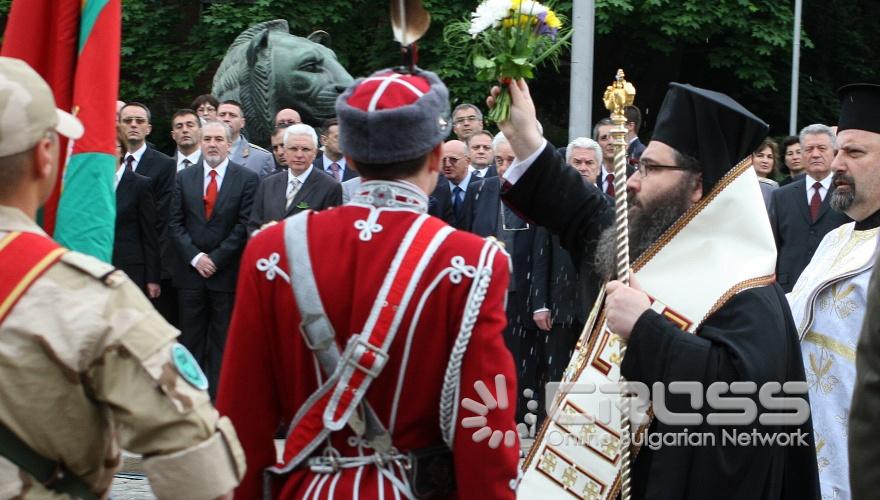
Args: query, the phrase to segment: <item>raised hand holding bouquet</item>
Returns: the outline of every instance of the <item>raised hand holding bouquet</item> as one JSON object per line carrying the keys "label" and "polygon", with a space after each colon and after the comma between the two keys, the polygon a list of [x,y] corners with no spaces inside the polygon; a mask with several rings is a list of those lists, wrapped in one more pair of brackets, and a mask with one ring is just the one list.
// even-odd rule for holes
{"label": "raised hand holding bouquet", "polygon": [[551,8],[551,1],[546,5],[530,0],[484,0],[471,15],[471,20],[451,24],[444,33],[446,42],[453,46],[471,45],[471,59],[476,70],[476,80],[501,83],[501,92],[496,99],[496,103],[488,115],[488,119],[495,122],[504,121],[508,118],[511,100],[507,86],[511,80],[522,78],[528,79],[533,77],[535,67],[544,60],[549,58],[553,65],[557,65],[559,51],[566,46],[572,30],[563,28],[562,20]]}

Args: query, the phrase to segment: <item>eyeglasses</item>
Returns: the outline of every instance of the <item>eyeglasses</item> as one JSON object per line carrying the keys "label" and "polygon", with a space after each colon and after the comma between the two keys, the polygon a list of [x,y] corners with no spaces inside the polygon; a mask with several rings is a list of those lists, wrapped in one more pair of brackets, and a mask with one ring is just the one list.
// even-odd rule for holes
{"label": "eyeglasses", "polygon": [[673,170],[685,171],[689,170],[688,168],[674,165],[664,165],[646,164],[640,160],[638,163],[637,170],[641,177],[643,178],[647,177],[650,172],[664,169]]}
{"label": "eyeglasses", "polygon": [[195,110],[198,112],[212,112],[216,111],[216,107],[209,105],[201,105]]}
{"label": "eyeglasses", "polygon": [[463,157],[459,157],[447,156],[442,158],[442,162],[445,164],[447,161],[453,165],[457,164],[462,158]]}
{"label": "eyeglasses", "polygon": [[121,120],[123,123],[128,124],[134,123],[141,124],[145,124],[147,123],[147,119],[143,117],[126,117]]}
{"label": "eyeglasses", "polygon": [[463,124],[467,122],[471,122],[479,120],[479,118],[475,115],[470,115],[470,116],[455,118],[453,122],[455,125],[459,125]]}

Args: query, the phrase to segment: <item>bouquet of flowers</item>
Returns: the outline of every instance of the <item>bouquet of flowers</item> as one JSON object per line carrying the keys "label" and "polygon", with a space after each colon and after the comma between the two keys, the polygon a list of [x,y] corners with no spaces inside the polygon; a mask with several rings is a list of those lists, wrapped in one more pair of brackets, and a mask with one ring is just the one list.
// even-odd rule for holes
{"label": "bouquet of flowers", "polygon": [[476,78],[480,81],[501,82],[501,92],[488,116],[489,120],[496,122],[503,121],[509,117],[510,97],[507,85],[514,79],[533,77],[533,71],[538,64],[548,58],[556,67],[560,50],[567,44],[572,32],[568,29],[563,29],[562,19],[547,5],[530,0],[484,0],[471,15],[469,20],[451,24],[444,33],[446,42],[452,46],[461,48],[465,45],[472,45],[470,57],[476,70]]}

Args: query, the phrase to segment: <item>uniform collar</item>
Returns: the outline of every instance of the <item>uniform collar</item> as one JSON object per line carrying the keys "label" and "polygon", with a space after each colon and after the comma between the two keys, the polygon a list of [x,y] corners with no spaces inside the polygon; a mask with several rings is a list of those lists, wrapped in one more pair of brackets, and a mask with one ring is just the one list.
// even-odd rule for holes
{"label": "uniform collar", "polygon": [[428,196],[417,186],[407,181],[395,180],[366,180],[361,183],[351,201],[352,204],[371,206],[379,208],[399,208],[408,209],[420,213],[426,213],[428,208]]}
{"label": "uniform collar", "polygon": [[18,208],[10,206],[0,205],[0,231],[19,231],[39,234],[48,237],[43,229]]}

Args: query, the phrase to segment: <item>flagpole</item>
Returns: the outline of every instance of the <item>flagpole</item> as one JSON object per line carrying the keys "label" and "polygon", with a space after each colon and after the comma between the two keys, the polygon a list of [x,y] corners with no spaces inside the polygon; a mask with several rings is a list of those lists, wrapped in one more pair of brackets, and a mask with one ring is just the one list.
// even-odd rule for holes
{"label": "flagpole", "polygon": [[595,14],[595,0],[579,1],[573,2],[572,23],[572,29],[573,33],[571,51],[570,95],[569,118],[569,141],[579,137],[589,137],[592,123],[591,113],[592,109],[593,82]]}
{"label": "flagpole", "polygon": [[799,87],[799,68],[801,37],[800,39],[801,28],[802,6],[802,0],[795,0],[795,8],[793,34],[792,55],[791,89],[790,104],[789,135],[797,135],[797,130],[798,97]]}

